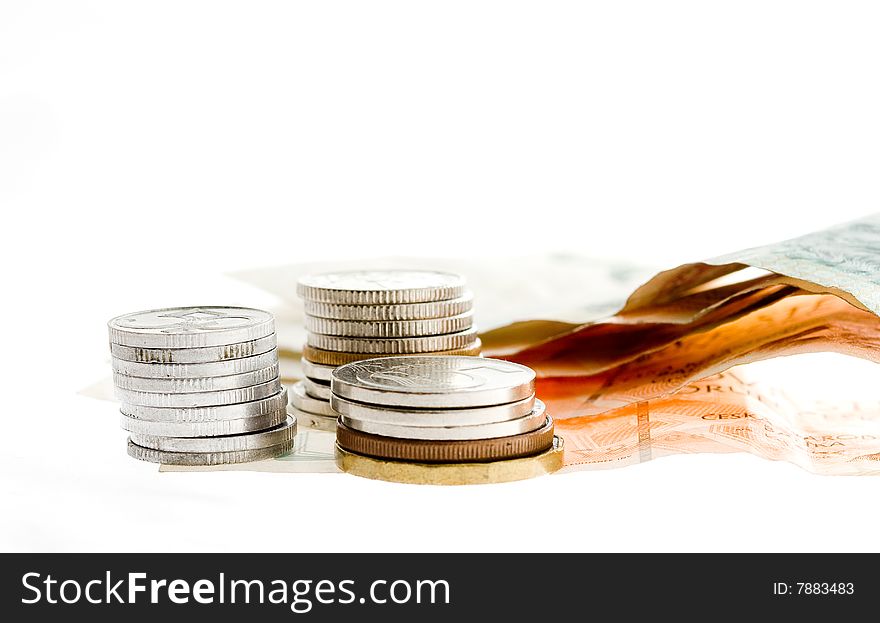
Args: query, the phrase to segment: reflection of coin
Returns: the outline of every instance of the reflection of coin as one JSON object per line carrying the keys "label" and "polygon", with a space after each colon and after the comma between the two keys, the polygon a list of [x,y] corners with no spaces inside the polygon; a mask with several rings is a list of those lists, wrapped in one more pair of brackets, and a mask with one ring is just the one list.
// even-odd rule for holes
{"label": "reflection of coin", "polygon": [[272,315],[264,311],[248,308],[208,307],[173,308],[136,312],[113,318],[108,324],[111,343],[144,348],[194,348],[225,345],[259,339],[271,335],[274,331],[274,321]]}
{"label": "reflection of coin", "polygon": [[283,388],[281,391],[265,398],[248,402],[215,406],[175,408],[165,407],[155,407],[123,403],[120,411],[125,415],[137,419],[159,422],[207,422],[225,420],[234,420],[271,414],[284,410],[288,401],[287,391]]}
{"label": "reflection of coin", "polygon": [[337,425],[337,444],[343,449],[360,454],[380,458],[431,463],[469,462],[515,458],[532,455],[549,449],[552,445],[554,428],[552,418],[547,417],[544,424],[538,429],[524,434],[490,439],[441,441],[392,438],[365,433],[351,429],[340,421]]}
{"label": "reflection of coin", "polygon": [[392,270],[381,270],[377,271],[354,271],[330,273],[307,276],[300,279],[297,286],[297,294],[307,300],[337,304],[374,305],[381,304],[403,304],[436,301],[459,298],[464,292],[464,280],[461,276],[449,273],[428,271]]}
{"label": "reflection of coin", "polygon": [[301,359],[301,365],[305,376],[312,379],[324,381],[329,383],[332,371],[337,366],[317,364],[303,357]]}
{"label": "reflection of coin", "polygon": [[307,342],[309,346],[324,350],[355,353],[371,353],[377,356],[395,354],[412,354],[465,348],[473,343],[477,335],[475,328],[470,328],[453,334],[405,338],[352,338],[311,333],[307,333]]}
{"label": "reflection of coin", "polygon": [[234,375],[194,378],[147,378],[114,374],[114,385],[120,389],[155,393],[187,393],[210,392],[224,390],[244,388],[269,382],[277,377],[279,371],[277,362],[271,366],[263,369]]}
{"label": "reflection of coin", "polygon": [[507,482],[526,479],[553,473],[563,467],[564,444],[561,438],[555,437],[551,448],[536,455],[524,458],[465,463],[424,463],[396,461],[374,458],[350,452],[336,445],[336,463],[342,471],[357,476],[385,481],[414,484],[451,485],[482,484]]}
{"label": "reflection of coin", "polygon": [[201,378],[241,374],[263,369],[277,363],[277,350],[273,349],[267,352],[250,357],[205,363],[171,363],[167,364],[157,363],[144,363],[112,358],[113,371],[118,374],[147,378],[163,378],[172,379]]}
{"label": "reflection of coin", "polygon": [[465,426],[507,421],[523,417],[531,413],[536,402],[533,395],[519,401],[505,404],[472,408],[433,409],[405,408],[395,408],[384,406],[376,406],[350,401],[331,393],[330,403],[334,410],[341,415],[357,420],[361,420],[373,423],[382,423],[394,425],[442,427]]}
{"label": "reflection of coin", "polygon": [[197,348],[146,348],[125,346],[111,343],[111,354],[118,359],[134,362],[164,364],[179,363],[183,364],[216,362],[249,357],[270,351],[276,347],[276,335],[272,334],[266,337],[255,340],[226,345]]}
{"label": "reflection of coin", "polygon": [[474,357],[444,357],[409,356],[379,358],[343,365],[332,372],[332,392],[344,398],[363,403],[401,407],[442,408],[487,406],[515,402],[531,396],[534,392],[535,372],[529,368],[507,361]]}
{"label": "reflection of coin", "polygon": [[292,386],[290,396],[291,404],[296,408],[302,411],[319,415],[334,417],[337,415],[331,408],[329,401],[325,400],[316,399],[308,395],[303,382],[300,382]]}
{"label": "reflection of coin", "polygon": [[216,406],[253,401],[268,397],[281,391],[282,387],[277,378],[269,382],[245,388],[216,391],[183,394],[167,393],[156,393],[127,390],[117,387],[115,391],[117,396],[122,403],[159,407],[195,407]]}
{"label": "reflection of coin", "polygon": [[321,400],[329,401],[331,394],[329,383],[322,383],[305,377],[302,381],[307,394],[312,397]]}
{"label": "reflection of coin", "polygon": [[290,406],[288,411],[296,417],[299,428],[308,428],[335,433],[337,421],[337,417],[333,416],[327,416],[309,413]]}
{"label": "reflection of coin", "polygon": [[132,433],[130,438],[133,443],[142,447],[167,452],[235,452],[265,448],[292,441],[295,436],[297,425],[296,419],[292,417],[287,417],[285,422],[280,425],[267,430],[242,434],[205,437],[174,437]]}
{"label": "reflection of coin", "polygon": [[327,319],[307,315],[305,321],[305,327],[308,331],[320,334],[337,336],[379,338],[393,338],[444,335],[463,331],[470,328],[473,323],[473,313],[469,311],[459,315],[440,318],[417,320],[379,321],[358,321]]}
{"label": "reflection of coin", "polygon": [[380,423],[356,419],[346,416],[340,416],[340,420],[351,429],[380,436],[408,439],[439,440],[471,440],[513,436],[531,432],[544,424],[546,418],[544,405],[540,400],[536,400],[532,412],[522,417],[510,420],[485,424],[434,426]]}
{"label": "reflection of coin", "polygon": [[168,465],[187,465],[194,466],[239,463],[271,459],[284,455],[292,450],[294,441],[292,440],[271,447],[258,449],[228,452],[201,452],[197,453],[181,452],[165,452],[142,447],[128,440],[128,455],[139,460]]}
{"label": "reflection of coin", "polygon": [[[324,365],[338,366],[352,362],[375,358],[377,355],[366,353],[338,352],[319,349],[306,345],[303,350],[303,356],[310,361]],[[479,338],[475,338],[474,342],[461,349],[456,349],[421,353],[425,356],[452,356],[456,355],[467,356],[478,356],[482,347],[482,343]]]}
{"label": "reflection of coin", "polygon": [[455,316],[470,311],[473,306],[473,295],[468,292],[458,299],[420,303],[379,305],[338,305],[307,300],[304,301],[305,312],[309,316],[332,319],[358,321],[386,321],[419,320]]}
{"label": "reflection of coin", "polygon": [[195,421],[154,421],[137,419],[121,414],[121,427],[129,432],[138,434],[171,437],[209,437],[225,435],[235,435],[268,429],[282,424],[286,418],[286,413],[284,409],[267,414],[238,419]]}

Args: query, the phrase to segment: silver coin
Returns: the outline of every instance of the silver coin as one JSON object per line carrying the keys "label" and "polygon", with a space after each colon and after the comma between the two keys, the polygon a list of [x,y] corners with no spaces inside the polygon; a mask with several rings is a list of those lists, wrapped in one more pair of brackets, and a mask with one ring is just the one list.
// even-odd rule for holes
{"label": "silver coin", "polygon": [[429,271],[401,270],[376,270],[374,271],[349,271],[312,275],[301,278],[297,285],[297,292],[300,297],[312,301],[340,304],[370,305],[403,304],[437,301],[460,298],[465,292],[465,281],[461,276],[449,273]]}
{"label": "silver coin", "polygon": [[546,420],[544,404],[539,400],[535,400],[533,412],[516,419],[484,424],[437,426],[412,426],[404,424],[392,424],[367,421],[340,415],[342,422],[351,428],[367,433],[393,438],[447,441],[452,440],[468,440],[487,439],[524,434],[540,428]]}
{"label": "silver coin", "polygon": [[142,447],[128,440],[128,455],[139,460],[168,465],[176,465],[199,466],[250,462],[271,459],[284,455],[291,451],[294,445],[294,440],[266,448],[229,452],[201,452],[197,453],[177,452],[165,452]]}
{"label": "silver coin", "polygon": [[469,311],[459,315],[442,318],[419,320],[381,321],[356,321],[329,319],[310,316],[305,316],[305,327],[309,332],[335,336],[393,338],[429,336],[441,335],[460,332],[470,328],[473,324],[473,312]]}
{"label": "silver coin", "polygon": [[116,387],[127,390],[155,393],[192,393],[209,392],[244,388],[269,382],[278,377],[279,371],[278,363],[260,370],[233,375],[199,378],[163,378],[159,379],[122,375],[114,373],[114,382]]}
{"label": "silver coin", "polygon": [[274,414],[279,411],[283,411],[287,404],[288,398],[287,389],[283,390],[263,399],[240,403],[216,406],[175,408],[137,405],[122,402],[120,409],[124,415],[137,419],[156,422],[183,423],[214,422],[228,420],[237,420]]}
{"label": "silver coin", "polygon": [[351,401],[332,393],[330,401],[331,406],[335,412],[350,419],[380,424],[435,427],[466,426],[497,423],[522,418],[532,412],[536,401],[534,395],[518,401],[504,404],[471,408],[438,409],[418,408],[395,408],[384,406],[377,406]]}
{"label": "silver coin", "polygon": [[312,429],[336,433],[337,416],[327,416],[309,413],[302,411],[292,406],[288,408],[288,412],[295,416],[297,420],[298,426]]}
{"label": "silver coin", "polygon": [[331,375],[336,366],[319,364],[314,362],[312,362],[303,357],[301,360],[302,369],[306,377],[317,380],[324,381],[329,383],[331,379]]}
{"label": "silver coin", "polygon": [[292,405],[298,410],[313,414],[334,417],[337,415],[332,409],[328,400],[323,400],[314,398],[308,395],[303,382],[300,382],[292,386],[290,394],[290,400]]}
{"label": "silver coin", "polygon": [[168,379],[186,379],[227,376],[247,373],[264,369],[277,363],[278,359],[277,349],[273,349],[267,352],[250,357],[205,363],[177,364],[145,363],[127,361],[113,357],[112,362],[113,371],[117,374],[145,378]]}
{"label": "silver coin", "polygon": [[259,339],[274,333],[274,320],[272,315],[265,311],[247,308],[204,306],[160,309],[127,314],[111,319],[108,324],[111,343],[142,348],[194,348],[225,345]]}
{"label": "silver coin", "polygon": [[283,423],[270,429],[247,433],[221,436],[203,437],[171,437],[132,433],[130,437],[131,441],[139,446],[165,452],[234,452],[258,449],[274,446],[291,440],[296,436],[297,424],[295,417],[288,416]]}
{"label": "silver coin", "polygon": [[462,349],[472,345],[477,338],[477,332],[474,327],[460,332],[444,335],[403,338],[352,338],[311,333],[307,333],[307,345],[317,349],[340,352],[383,355],[396,354],[411,354]]}
{"label": "silver coin", "polygon": [[287,417],[286,410],[282,408],[275,412],[262,415],[238,419],[184,422],[142,420],[124,415],[120,416],[120,424],[123,429],[133,434],[169,437],[212,437],[241,434],[269,429],[284,423]]}
{"label": "silver coin", "polygon": [[304,308],[307,315],[315,317],[366,322],[385,321],[421,320],[454,316],[471,311],[473,307],[473,296],[469,291],[457,299],[419,303],[374,305],[350,305],[326,303],[304,299]]}
{"label": "silver coin", "polygon": [[409,356],[371,359],[343,365],[332,372],[332,393],[351,400],[371,404],[404,407],[438,408],[475,407],[503,404],[518,401],[534,394],[535,372],[522,365],[502,360],[460,356]]}
{"label": "silver coin", "polygon": [[263,338],[228,345],[199,348],[163,348],[157,349],[126,346],[111,343],[110,347],[112,356],[125,361],[156,364],[169,364],[176,363],[185,364],[218,362],[249,357],[268,352],[276,348],[277,342],[276,334],[272,334]]}
{"label": "silver coin", "polygon": [[328,401],[330,400],[331,392],[329,383],[324,383],[308,378],[304,378],[302,381],[304,385],[306,393],[311,397],[316,399]]}
{"label": "silver coin", "polygon": [[253,401],[268,397],[281,391],[282,387],[279,378],[269,382],[245,388],[226,390],[183,394],[167,393],[157,393],[127,390],[116,387],[115,392],[117,397],[121,402],[145,406],[182,408],[226,405]]}

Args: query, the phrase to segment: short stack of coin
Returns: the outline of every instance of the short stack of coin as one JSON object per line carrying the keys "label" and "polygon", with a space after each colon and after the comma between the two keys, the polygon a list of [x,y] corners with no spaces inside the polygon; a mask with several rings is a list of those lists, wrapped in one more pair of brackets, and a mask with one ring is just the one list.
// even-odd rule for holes
{"label": "short stack of coin", "polygon": [[534,393],[535,373],[529,368],[509,361],[461,356],[405,356],[365,360],[344,365],[332,371],[331,404],[339,414],[336,437],[338,463],[344,471],[372,478],[405,482],[444,484],[461,484],[514,480],[552,472],[562,466],[561,440],[555,437],[552,419]]}
{"label": "short stack of coin", "polygon": [[473,324],[473,296],[465,289],[465,280],[459,275],[434,271],[388,270],[339,272],[307,276],[298,281],[297,292],[305,303],[307,338],[302,361],[305,378],[291,389],[291,403],[301,424],[334,432],[337,415],[330,406],[331,371],[337,366],[374,357],[416,354],[435,355],[479,355],[481,344]]}
{"label": "short stack of coin", "polygon": [[117,317],[108,322],[116,394],[121,402],[121,426],[129,432],[128,455],[141,460],[176,465],[209,465],[246,462],[277,457],[291,450],[296,430],[296,419],[286,414],[287,394],[280,382],[274,320],[271,314],[260,310],[230,307],[188,307],[138,312]]}

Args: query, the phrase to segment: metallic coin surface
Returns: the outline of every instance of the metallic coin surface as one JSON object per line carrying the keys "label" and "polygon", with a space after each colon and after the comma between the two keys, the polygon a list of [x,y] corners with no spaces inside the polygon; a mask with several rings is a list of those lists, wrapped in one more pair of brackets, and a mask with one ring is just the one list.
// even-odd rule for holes
{"label": "metallic coin surface", "polygon": [[324,381],[329,383],[331,379],[331,373],[336,366],[317,364],[303,357],[301,360],[301,366],[306,377],[317,380]]}
{"label": "metallic coin surface", "polygon": [[337,421],[337,417],[333,416],[325,416],[305,412],[290,406],[287,411],[292,415],[295,416],[299,427],[335,433]]}
{"label": "metallic coin surface", "polygon": [[294,417],[288,416],[285,422],[280,425],[270,429],[249,433],[207,437],[173,437],[134,433],[130,434],[130,440],[135,444],[142,447],[167,452],[236,452],[270,447],[293,440],[297,429],[297,423]]}
{"label": "metallic coin surface", "polygon": [[121,414],[120,419],[121,427],[133,434],[137,434],[170,437],[210,437],[241,434],[269,429],[283,424],[287,417],[285,408],[268,414],[236,419],[197,421],[154,421],[137,419]]}
{"label": "metallic coin surface", "polygon": [[441,318],[418,320],[384,321],[356,321],[329,319],[310,316],[306,316],[305,327],[308,331],[316,333],[337,336],[379,338],[393,338],[431,336],[441,335],[460,332],[470,328],[473,324],[473,312],[469,311],[459,315]]}
{"label": "metallic coin surface", "polygon": [[265,311],[247,308],[204,306],[160,309],[127,314],[111,319],[108,324],[111,343],[133,347],[150,348],[193,348],[226,345],[259,339],[274,333],[274,320],[272,315]]}
{"label": "metallic coin surface", "polygon": [[428,336],[404,338],[353,338],[312,333],[307,333],[307,342],[309,346],[323,350],[354,353],[368,353],[377,356],[395,354],[413,354],[447,350],[462,349],[472,345],[477,336],[477,330],[472,327],[465,330],[445,335]]}
{"label": "metallic coin surface", "polygon": [[303,378],[302,381],[304,385],[306,393],[313,398],[326,401],[330,401],[331,392],[329,383],[324,383],[307,378]]}
{"label": "metallic coin surface", "polygon": [[336,304],[372,305],[403,304],[437,301],[460,298],[465,292],[465,280],[459,275],[441,272],[408,270],[377,270],[373,271],[347,271],[312,275],[301,278],[296,286],[299,297],[312,301]]}
{"label": "metallic coin surface", "polygon": [[400,460],[430,463],[454,463],[495,460],[524,457],[542,452],[552,447],[554,424],[549,415],[541,427],[530,432],[511,436],[487,439],[467,440],[449,440],[445,441],[395,438],[379,436],[354,430],[341,421],[337,423],[336,443],[343,449],[363,455],[392,460]]}
{"label": "metallic coin surface", "polygon": [[357,419],[347,416],[340,415],[340,420],[351,429],[380,436],[407,439],[440,440],[471,440],[513,436],[533,431],[541,427],[545,421],[545,406],[540,400],[536,400],[532,412],[519,418],[499,422],[469,425],[427,426],[422,425],[414,426],[406,424],[391,424]]}
{"label": "metallic coin surface", "polygon": [[269,382],[278,377],[279,371],[278,363],[260,370],[233,375],[197,378],[148,378],[123,375],[114,373],[114,382],[117,388],[128,390],[157,393],[190,393],[209,392],[244,388]]}
{"label": "metallic coin surface", "polygon": [[288,401],[287,389],[281,391],[262,399],[235,404],[201,407],[189,407],[177,408],[136,405],[122,402],[120,409],[123,414],[132,418],[154,422],[183,423],[211,422],[227,420],[238,420],[246,418],[269,415],[285,409]]}
{"label": "metallic coin surface", "polygon": [[112,357],[112,370],[117,374],[144,378],[171,379],[186,379],[227,376],[257,371],[277,364],[278,358],[277,348],[251,357],[206,363],[192,363],[188,364],[176,363],[165,364],[159,363],[145,363],[128,361]]}
{"label": "metallic coin surface", "polygon": [[[335,367],[356,361],[361,361],[367,359],[376,358],[375,354],[363,353],[339,352],[324,350],[305,345],[303,351],[303,357],[315,363],[323,365],[330,365]],[[472,343],[463,348],[422,353],[425,356],[478,356],[482,348],[482,341],[477,337]]]}
{"label": "metallic coin surface", "polygon": [[455,316],[470,311],[473,307],[473,295],[467,291],[462,297],[448,300],[420,303],[375,305],[342,305],[305,300],[304,307],[307,315],[322,318],[357,321],[387,321],[420,320]]}
{"label": "metallic coin surface", "polygon": [[435,409],[397,408],[383,406],[377,406],[351,401],[331,393],[330,403],[333,409],[342,416],[372,423],[396,425],[405,425],[409,427],[418,427],[422,426],[435,427],[467,426],[509,421],[529,415],[537,402],[533,395],[519,401],[498,405],[469,408]]}
{"label": "metallic coin surface", "polygon": [[533,456],[515,459],[465,463],[423,463],[385,460],[366,456],[350,452],[336,445],[336,463],[341,470],[352,475],[378,480],[410,484],[451,485],[484,484],[500,483],[527,479],[553,473],[563,467],[564,445],[562,438],[555,437],[551,448]]}
{"label": "metallic coin surface", "polygon": [[126,346],[111,343],[110,347],[113,357],[126,361],[157,364],[168,364],[177,363],[184,364],[216,362],[244,358],[268,352],[277,347],[277,336],[273,334],[263,338],[227,345],[198,348],[146,348]]}
{"label": "metallic coin surface", "polygon": [[169,465],[187,465],[192,466],[240,463],[271,459],[284,455],[292,450],[294,444],[293,440],[274,446],[259,449],[228,452],[201,452],[197,453],[179,452],[167,452],[141,447],[128,440],[128,455],[139,460]]}
{"label": "metallic coin surface", "polygon": [[300,382],[292,386],[290,396],[290,400],[292,405],[299,410],[318,415],[329,416],[335,418],[337,414],[331,408],[329,401],[313,398],[307,394],[304,382]]}
{"label": "metallic coin surface", "polygon": [[156,393],[127,390],[116,387],[114,392],[121,402],[138,405],[158,407],[195,407],[216,406],[247,402],[269,397],[281,391],[282,387],[279,378],[269,382],[245,388],[216,391],[183,394],[167,393]]}
{"label": "metallic coin surface", "polygon": [[444,408],[490,406],[519,401],[534,394],[535,372],[529,368],[509,361],[474,357],[445,357],[410,356],[379,358],[343,365],[332,372],[332,393],[360,403],[398,407]]}

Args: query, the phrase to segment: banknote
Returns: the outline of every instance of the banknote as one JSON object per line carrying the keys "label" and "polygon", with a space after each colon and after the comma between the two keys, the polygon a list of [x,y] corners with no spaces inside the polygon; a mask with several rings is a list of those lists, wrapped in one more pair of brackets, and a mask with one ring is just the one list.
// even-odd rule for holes
{"label": "banknote", "polygon": [[774,285],[755,290],[748,290],[707,307],[698,312],[688,312],[689,322],[680,320],[685,311],[681,308],[667,312],[661,307],[646,309],[644,315],[618,315],[600,322],[589,323],[552,336],[548,339],[536,339],[532,345],[527,345],[527,335],[519,336],[519,350],[513,350],[509,344],[499,344],[499,339],[493,334],[487,335],[488,347],[484,340],[484,355],[513,359],[534,367],[541,376],[594,374],[632,360],[639,356],[664,347],[687,335],[709,330],[771,305],[782,299],[805,293],[789,286]]}
{"label": "banknote", "polygon": [[541,350],[524,351],[513,359],[539,372],[538,391],[544,401],[554,406],[554,416],[558,419],[599,413],[629,404],[669,394],[698,379],[715,374],[733,366],[773,357],[815,352],[836,352],[880,363],[880,317],[855,307],[833,295],[805,295],[784,298],[771,305],[709,330],[692,333],[661,349],[654,350],[622,364],[593,374],[578,374],[585,367],[582,359],[592,357],[589,344],[578,340],[566,350],[554,351],[549,358],[541,358]]}
{"label": "banknote", "polygon": [[[548,331],[529,333],[528,325],[520,326],[515,341],[505,342],[505,329],[487,335],[491,353],[536,367],[542,376],[580,376],[596,374],[674,344],[684,336],[715,330],[782,299],[807,295],[836,297],[865,314],[858,321],[872,323],[871,315],[877,314],[880,288],[880,214],[858,221],[792,240],[662,272],[635,290],[621,310],[609,318],[573,326],[559,326],[555,336]],[[786,323],[786,318],[774,315],[775,322]],[[870,348],[858,351],[866,354]]]}
{"label": "banknote", "polygon": [[678,298],[694,288],[736,272],[747,266],[758,268],[789,278],[800,287],[807,286],[817,293],[824,291],[834,294],[855,305],[880,315],[880,214],[873,214],[858,220],[792,239],[721,256],[700,263],[688,264],[660,273],[635,291],[630,297],[624,309],[632,309]]}
{"label": "banknote", "polygon": [[[670,394],[636,402],[596,415],[557,420],[557,432],[565,438],[565,471],[622,467],[677,454],[747,452],[767,459],[788,461],[815,473],[835,475],[880,474],[880,400],[871,392],[856,399],[840,387],[829,387],[825,396],[808,397],[808,386],[824,386],[821,370],[846,368],[846,362],[807,356],[785,364],[798,374],[782,382],[762,378],[761,367],[765,362],[740,366],[687,384]],[[871,383],[876,371],[863,366],[854,373],[841,372],[843,384],[854,391]]]}

